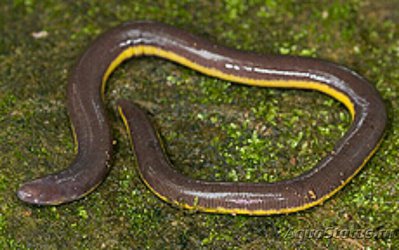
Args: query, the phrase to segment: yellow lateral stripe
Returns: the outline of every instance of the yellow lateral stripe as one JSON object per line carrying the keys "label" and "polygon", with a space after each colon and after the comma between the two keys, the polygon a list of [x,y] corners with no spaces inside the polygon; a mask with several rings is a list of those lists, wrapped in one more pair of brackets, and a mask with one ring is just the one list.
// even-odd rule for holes
{"label": "yellow lateral stripe", "polygon": [[[382,141],[382,138],[378,144],[366,158],[363,162],[350,177],[343,181],[341,185],[336,188],[326,195],[317,200],[312,202],[306,203],[302,206],[280,209],[256,210],[234,209],[229,209],[221,207],[211,208],[204,207],[198,206],[193,206],[186,203],[182,203],[177,201],[173,201],[162,195],[153,188],[142,176],[140,171],[138,171],[141,178],[146,186],[157,196],[162,200],[188,210],[195,210],[212,213],[236,214],[259,215],[267,215],[289,213],[295,212],[307,209],[314,206],[319,205],[332,196],[345,186],[363,167],[371,157],[377,150]],[[118,107],[119,112],[125,125],[127,129],[131,145],[133,148],[133,143],[132,138],[130,134],[130,129],[125,116],[122,111],[120,107]]]}
{"label": "yellow lateral stripe", "polygon": [[[125,115],[123,112],[122,108],[119,106],[118,105],[118,109],[120,116],[121,116],[127,130],[130,143],[133,150],[134,152],[134,148],[133,139],[130,132],[130,128]],[[167,197],[163,196],[153,189],[152,187],[143,177],[140,170],[138,168],[138,172],[140,176],[140,177],[148,188],[161,199],[167,202],[171,202]],[[136,161],[136,166],[138,166],[138,164]],[[136,159],[137,161],[137,158]]]}
{"label": "yellow lateral stripe", "polygon": [[[117,58],[110,64],[103,77],[101,91],[102,95],[104,96],[106,81],[117,66],[125,60],[134,56],[146,55],[153,56],[157,56],[175,62],[204,74],[224,80],[253,86],[290,88],[307,89],[316,90],[326,94],[334,98],[345,105],[351,114],[353,120],[355,113],[354,104],[347,95],[330,87],[323,83],[311,81],[281,80],[261,80],[241,77],[234,75],[230,75],[213,68],[209,68],[195,63],[175,53],[158,48],[154,46],[138,45],[139,46],[130,47],[121,52]],[[312,207],[321,203],[332,196],[348,183],[361,169],[376,151],[378,147],[377,145],[363,162],[350,177],[345,180],[335,189],[326,195],[315,201],[307,203],[302,206],[281,209],[257,210],[233,209],[229,209],[221,207],[210,208],[198,206],[193,206],[188,204],[170,200],[153,189],[153,188],[144,178],[141,178],[147,187],[162,200],[179,206],[186,209],[192,210],[196,210],[213,213],[243,214],[254,215],[266,215],[286,213],[296,212],[302,210]],[[133,148],[132,138],[130,134],[129,126],[121,108],[118,107],[119,112],[128,131],[131,144]],[[139,172],[140,176],[142,177],[140,171]]]}
{"label": "yellow lateral stripe", "polygon": [[341,92],[334,89],[323,83],[311,81],[283,80],[263,80],[247,78],[224,73],[216,69],[203,66],[195,63],[173,52],[167,51],[153,46],[143,45],[137,45],[139,46],[130,47],[121,52],[117,58],[112,62],[104,74],[101,91],[103,96],[105,91],[105,83],[106,81],[117,66],[125,60],[131,57],[143,55],[156,56],[175,62],[199,72],[220,79],[253,86],[268,87],[291,88],[317,90],[330,96],[337,100],[346,106],[354,120],[355,112],[354,105],[348,96]]}

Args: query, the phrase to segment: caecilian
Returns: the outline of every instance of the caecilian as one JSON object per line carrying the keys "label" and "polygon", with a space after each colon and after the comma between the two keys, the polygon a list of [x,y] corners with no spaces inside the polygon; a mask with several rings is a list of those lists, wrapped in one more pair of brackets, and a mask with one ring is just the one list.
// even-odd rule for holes
{"label": "caecilian", "polygon": [[192,179],[174,170],[164,152],[157,134],[144,111],[125,100],[118,103],[120,112],[129,132],[136,157],[139,173],[144,183],[161,199],[184,208],[207,212],[238,214],[265,215],[294,212],[320,204],[339,190],[353,178],[373,155],[382,139],[387,121],[387,117],[384,104],[379,94],[373,86],[361,76],[345,67],[319,59],[277,55],[264,55],[227,48],[202,39],[178,28],[155,22],[129,22],[114,28],[103,34],[92,43],[79,59],[69,78],[67,97],[67,106],[77,145],[77,156],[69,167],[62,171],[23,184],[17,193],[20,199],[29,203],[41,205],[56,205],[79,199],[94,190],[104,179],[110,170],[112,150],[112,138],[109,124],[104,107],[103,98],[106,81],[115,68],[127,58],[142,56],[155,56],[177,63],[209,76],[236,83],[260,87],[290,88],[316,90],[331,96],[345,105],[352,117],[352,124],[346,133],[326,156],[312,169],[292,179],[271,183],[213,182]]}

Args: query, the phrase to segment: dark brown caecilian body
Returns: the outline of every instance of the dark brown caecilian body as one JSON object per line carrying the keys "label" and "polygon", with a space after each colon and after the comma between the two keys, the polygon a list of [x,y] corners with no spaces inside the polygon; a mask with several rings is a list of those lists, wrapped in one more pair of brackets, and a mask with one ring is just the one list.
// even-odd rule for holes
{"label": "dark brown caecilian body", "polygon": [[160,145],[156,133],[144,112],[126,101],[119,102],[119,109],[130,131],[138,163],[140,174],[145,182],[160,198],[185,208],[218,213],[236,213],[260,215],[292,212],[308,208],[322,202],[344,186],[361,168],[375,151],[382,137],[387,120],[384,104],[375,88],[359,75],[339,65],[317,59],[277,55],[271,56],[239,51],[222,47],[170,26],[152,22],[134,22],[120,25],[97,38],[81,57],[71,75],[68,88],[68,109],[74,129],[78,146],[78,153],[75,160],[67,170],[24,184],[18,192],[20,198],[29,203],[50,205],[64,203],[78,199],[91,191],[102,182],[109,170],[112,147],[112,139],[102,97],[105,82],[114,69],[125,59],[135,56],[156,56],[170,60],[211,76],[238,83],[256,86],[311,89],[323,92],[342,102],[352,114],[353,122],[349,130],[330,153],[313,169],[293,179],[274,183],[254,183],[210,182],[194,180],[180,174],[172,168]]}

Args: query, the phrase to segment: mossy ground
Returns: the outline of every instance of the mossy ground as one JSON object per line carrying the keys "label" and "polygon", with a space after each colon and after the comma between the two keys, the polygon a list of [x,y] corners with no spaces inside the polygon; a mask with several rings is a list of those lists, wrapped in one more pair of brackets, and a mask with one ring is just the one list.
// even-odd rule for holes
{"label": "mossy ground", "polygon": [[[261,0],[245,1],[127,1],[62,1],[11,0],[0,3],[0,248],[85,249],[105,248],[162,249],[258,249],[327,248],[331,249],[378,248],[398,248],[399,203],[399,183],[397,179],[399,168],[399,11],[399,0],[305,1]],[[152,58],[132,59],[119,67],[108,82],[107,103],[116,142],[113,169],[103,184],[94,192],[82,200],[58,207],[35,207],[24,204],[16,198],[15,191],[21,182],[65,168],[73,158],[74,146],[65,105],[67,76],[77,58],[98,34],[124,21],[144,19],[161,21],[186,29],[223,45],[263,53],[291,54],[323,58],[348,66],[371,80],[384,98],[389,114],[389,127],[380,149],[356,178],[340,192],[320,206],[294,214],[266,217],[235,216],[192,213],[175,208],[161,201],[144,186],[138,176],[126,133],[115,109],[115,101],[120,98],[127,98],[139,103],[153,114],[153,119],[164,139],[168,153],[178,169],[194,178],[235,181],[272,181],[290,178],[314,166],[345,132],[351,119],[341,104],[324,95],[310,91],[267,89],[241,86],[210,78],[169,62]],[[297,233],[304,229],[394,230],[393,235],[372,237],[304,237]],[[46,31],[48,35],[39,39],[34,32]]]}

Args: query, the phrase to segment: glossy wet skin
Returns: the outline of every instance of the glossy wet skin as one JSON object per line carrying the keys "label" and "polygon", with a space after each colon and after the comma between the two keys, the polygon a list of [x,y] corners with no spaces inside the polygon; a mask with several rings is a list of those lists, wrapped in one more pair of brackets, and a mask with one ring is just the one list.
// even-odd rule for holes
{"label": "glossy wet skin", "polygon": [[352,114],[353,122],[349,130],[330,153],[311,170],[293,179],[274,183],[253,183],[209,182],[190,179],[174,171],[162,150],[157,136],[145,113],[127,101],[119,102],[120,111],[130,132],[138,163],[140,175],[148,187],[162,199],[188,209],[195,209],[206,212],[261,215],[294,212],[319,204],[343,187],[361,168],[375,151],[382,137],[386,123],[386,113],[384,105],[378,93],[371,84],[354,72],[342,66],[316,59],[275,55],[271,56],[238,51],[213,44],[179,29],[159,23],[147,22],[133,22],[121,25],[105,33],[95,40],[79,60],[71,74],[68,86],[68,109],[78,145],[78,153],[73,163],[65,170],[31,182],[25,183],[18,192],[18,197],[25,202],[42,205],[51,205],[60,204],[78,199],[92,191],[103,181],[110,169],[110,160],[112,152],[112,138],[102,98],[102,92],[105,82],[114,69],[124,60],[134,56],[156,56],[170,60],[211,76],[238,83],[256,86],[313,89],[327,94],[342,102]]}

